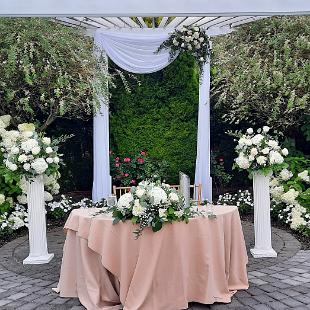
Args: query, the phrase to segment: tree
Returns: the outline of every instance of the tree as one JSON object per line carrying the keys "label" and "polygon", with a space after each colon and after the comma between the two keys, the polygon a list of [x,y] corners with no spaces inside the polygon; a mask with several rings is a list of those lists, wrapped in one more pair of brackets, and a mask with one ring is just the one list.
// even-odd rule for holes
{"label": "tree", "polygon": [[86,118],[90,116],[96,106],[95,93],[99,91],[105,93],[105,82],[108,77],[103,75],[100,70],[100,66],[93,56],[93,49],[92,42],[75,29],[58,24],[49,19],[39,18],[0,18],[0,114],[12,114],[14,124],[26,121],[36,122],[42,131],[59,117],[68,118]]}
{"label": "tree", "polygon": [[255,22],[245,26],[230,35],[216,39],[214,44],[213,69],[213,79],[212,98],[217,108],[227,122],[236,124],[245,123],[260,125],[268,125],[285,133],[299,128],[308,122],[306,117],[310,110],[310,85],[309,81],[310,71],[310,17],[273,17]]}

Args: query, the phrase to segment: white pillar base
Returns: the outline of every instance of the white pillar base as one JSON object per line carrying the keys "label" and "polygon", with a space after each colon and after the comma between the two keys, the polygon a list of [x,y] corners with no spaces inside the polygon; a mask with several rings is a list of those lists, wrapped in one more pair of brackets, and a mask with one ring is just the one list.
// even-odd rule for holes
{"label": "white pillar base", "polygon": [[257,172],[253,174],[253,181],[254,203],[254,218],[255,240],[255,244],[254,248],[250,250],[251,253],[254,258],[273,257],[277,257],[277,254],[272,247],[271,232],[270,205],[270,192],[269,188],[270,174],[266,175]]}
{"label": "white pillar base", "polygon": [[48,255],[38,256],[33,256],[29,255],[27,258],[23,260],[23,263],[24,265],[29,264],[45,264],[50,262],[54,256],[54,254],[46,254]]}
{"label": "white pillar base", "polygon": [[23,261],[23,264],[44,264],[50,262],[54,255],[55,254],[48,253],[46,231],[46,215],[44,197],[44,185],[42,176],[38,176],[29,181],[28,182],[27,192],[28,214],[29,224],[28,228],[29,232],[29,254],[27,258]]}
{"label": "white pillar base", "polygon": [[277,254],[274,249],[258,249],[252,248],[254,249],[250,249],[250,251],[253,257],[256,258],[261,258],[266,257],[264,258],[273,257],[277,257]]}

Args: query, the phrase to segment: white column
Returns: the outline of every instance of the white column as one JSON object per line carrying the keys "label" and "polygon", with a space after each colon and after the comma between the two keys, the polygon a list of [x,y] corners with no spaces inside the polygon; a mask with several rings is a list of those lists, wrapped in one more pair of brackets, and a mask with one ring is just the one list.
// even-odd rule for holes
{"label": "white column", "polygon": [[254,204],[254,218],[255,240],[255,247],[250,250],[251,254],[256,258],[265,257],[276,257],[277,254],[272,247],[271,240],[271,231],[270,208],[270,192],[269,187],[270,175],[266,176],[260,173],[254,173],[253,178]]}
{"label": "white column", "polygon": [[[105,96],[101,96],[98,93],[98,98],[101,104],[99,112],[94,116],[93,123],[93,184],[92,197],[93,201],[99,201],[103,199],[108,197],[111,193],[111,180],[110,171],[109,148],[109,113],[108,90],[108,85],[106,82],[106,92]],[[102,49],[100,52],[100,56],[98,56],[98,51],[95,52],[96,57],[100,57],[102,61],[100,65],[102,69],[104,74],[108,74],[108,59],[106,54]]]}
{"label": "white column", "polygon": [[199,87],[199,103],[198,122],[197,145],[196,169],[195,172],[195,184],[202,184],[202,200],[206,199],[210,202],[212,202],[212,179],[210,173],[210,159],[211,155],[210,142],[210,59],[204,66]]}
{"label": "white column", "polygon": [[50,262],[54,255],[48,253],[47,245],[46,230],[46,217],[44,195],[44,185],[42,176],[37,176],[32,181],[28,182],[27,189],[28,216],[29,226],[29,241],[30,251],[29,255],[23,262],[23,264],[42,264]]}

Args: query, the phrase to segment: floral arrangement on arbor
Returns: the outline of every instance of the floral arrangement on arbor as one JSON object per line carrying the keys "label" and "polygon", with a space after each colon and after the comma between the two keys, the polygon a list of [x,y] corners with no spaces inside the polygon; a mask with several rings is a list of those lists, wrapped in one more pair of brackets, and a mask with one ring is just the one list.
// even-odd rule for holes
{"label": "floral arrangement on arbor", "polygon": [[154,181],[157,181],[161,179],[164,179],[167,173],[167,168],[168,166],[166,162],[157,160],[149,156],[146,151],[141,151],[137,154],[132,156],[128,155],[124,157],[119,156],[115,156],[111,150],[110,155],[110,169],[114,185],[125,186],[135,186],[141,181],[146,179]]}
{"label": "floral arrangement on arbor", "polygon": [[174,221],[183,221],[188,223],[190,217],[194,217],[197,212],[193,208],[185,206],[184,197],[179,194],[175,189],[171,188],[168,184],[157,182],[155,183],[147,181],[143,181],[136,187],[132,187],[130,191],[120,197],[116,205],[111,207],[107,207],[107,212],[111,212],[114,219],[113,223],[115,224],[119,222],[129,220],[134,224],[138,224],[140,226],[134,232],[137,239],[141,234],[145,227],[150,227],[155,232],[160,230],[164,223],[171,223]]}
{"label": "floral arrangement on arbor", "polygon": [[208,60],[211,52],[211,48],[209,38],[204,29],[197,26],[183,26],[180,30],[176,29],[170,36],[169,38],[160,45],[157,51],[158,52],[163,49],[170,49],[170,59],[172,60],[180,53],[187,53],[192,55],[198,63],[199,67],[202,71],[203,66]]}
{"label": "floral arrangement on arbor", "polygon": [[288,154],[288,150],[285,148],[281,149],[279,143],[276,138],[269,134],[270,129],[267,125],[262,128],[259,128],[255,134],[253,128],[248,128],[245,134],[237,134],[239,137],[238,145],[236,147],[236,152],[238,153],[238,157],[235,160],[235,167],[246,170],[250,172],[254,172],[258,171],[267,174],[273,171],[281,169],[284,165],[284,159]]}
{"label": "floral arrangement on arbor", "polygon": [[291,229],[295,230],[299,230],[306,235],[310,237],[310,186],[309,188],[310,180],[310,160],[308,159],[297,157],[291,157],[286,160],[287,164],[287,167],[283,169],[278,173],[274,175],[271,181],[271,187],[270,191],[272,199],[271,203],[272,207],[272,213],[281,221],[290,225]]}
{"label": "floral arrangement on arbor", "polygon": [[0,119],[0,170],[3,181],[0,187],[0,213],[7,212],[13,207],[13,202],[16,198],[19,204],[27,204],[27,181],[38,175],[42,175],[45,187],[45,201],[52,201],[53,195],[58,194],[60,187],[57,181],[60,176],[58,171],[61,160],[59,154],[57,153],[59,140],[52,141],[50,138],[36,132],[34,124],[28,123],[19,124],[17,130],[13,129],[9,131],[11,115],[2,115]]}

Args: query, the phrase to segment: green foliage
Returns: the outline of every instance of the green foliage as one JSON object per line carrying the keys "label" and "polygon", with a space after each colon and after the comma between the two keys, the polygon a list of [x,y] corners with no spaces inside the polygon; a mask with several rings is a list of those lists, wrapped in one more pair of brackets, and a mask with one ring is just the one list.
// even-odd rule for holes
{"label": "green foliage", "polygon": [[141,86],[134,88],[130,94],[122,92],[117,88],[112,91],[111,106],[110,132],[112,149],[121,156],[137,153],[141,150],[146,150],[150,157],[154,157],[161,161],[168,160],[168,173],[170,177],[167,182],[174,183],[178,181],[178,174],[180,170],[190,174],[192,181],[194,176],[194,172],[196,148],[198,97],[198,70],[194,65],[194,61],[191,57],[181,56],[170,65],[162,71],[147,75],[139,76]]}
{"label": "green foliage", "polygon": [[216,103],[217,108],[223,111],[222,117],[228,122],[237,124],[244,123],[251,123],[259,126],[268,125],[285,133],[293,131],[306,124],[306,115],[309,114],[310,106],[309,100],[310,86],[309,80],[310,70],[310,17],[274,17],[259,21],[243,27],[230,35],[215,39],[214,49],[213,64],[217,69],[213,78],[213,99]]}
{"label": "green foliage", "polygon": [[[58,24],[49,19],[41,18],[0,18],[0,107],[1,113],[13,115],[15,123],[26,122],[33,122],[34,117],[44,130],[58,117],[75,118],[83,118],[92,114],[95,88],[104,91],[104,81],[107,77],[103,75],[96,70],[98,66],[92,54],[92,42],[75,29]],[[93,82],[96,77],[97,83]]]}

